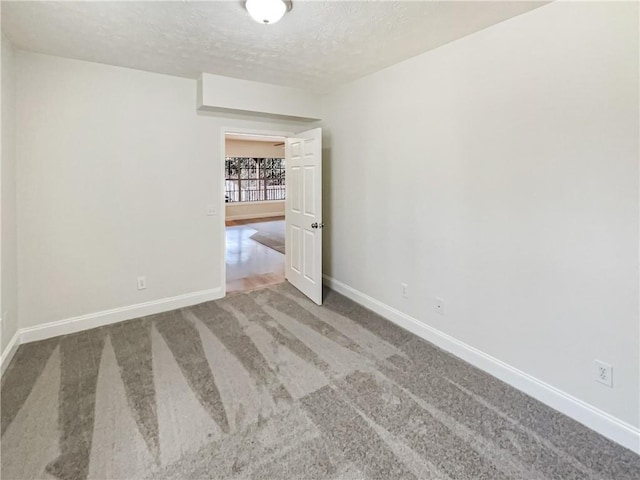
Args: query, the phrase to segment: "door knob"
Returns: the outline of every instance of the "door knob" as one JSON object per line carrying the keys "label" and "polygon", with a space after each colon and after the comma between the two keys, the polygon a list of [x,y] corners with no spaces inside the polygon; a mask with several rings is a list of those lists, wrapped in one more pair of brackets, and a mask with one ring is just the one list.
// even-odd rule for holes
{"label": "door knob", "polygon": [[317,224],[319,223],[315,222],[311,224],[311,228],[315,229],[322,228],[324,227],[324,223]]}

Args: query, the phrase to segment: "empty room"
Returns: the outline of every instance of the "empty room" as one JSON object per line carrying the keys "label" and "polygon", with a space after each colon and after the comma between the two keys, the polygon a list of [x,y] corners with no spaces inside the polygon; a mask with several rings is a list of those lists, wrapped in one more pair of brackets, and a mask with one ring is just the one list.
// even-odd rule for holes
{"label": "empty room", "polygon": [[266,480],[638,480],[640,476],[640,3],[634,1],[460,1],[221,0],[215,1],[1,1],[0,420],[0,477],[4,480],[239,479]]}

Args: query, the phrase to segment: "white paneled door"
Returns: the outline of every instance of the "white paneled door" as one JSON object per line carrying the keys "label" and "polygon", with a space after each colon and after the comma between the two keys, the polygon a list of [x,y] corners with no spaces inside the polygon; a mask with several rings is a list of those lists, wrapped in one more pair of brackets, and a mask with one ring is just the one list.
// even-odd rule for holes
{"label": "white paneled door", "polygon": [[286,238],[285,242],[286,272],[287,280],[316,303],[322,305],[322,157],[321,128],[296,134],[295,138],[287,138],[285,147],[286,167]]}

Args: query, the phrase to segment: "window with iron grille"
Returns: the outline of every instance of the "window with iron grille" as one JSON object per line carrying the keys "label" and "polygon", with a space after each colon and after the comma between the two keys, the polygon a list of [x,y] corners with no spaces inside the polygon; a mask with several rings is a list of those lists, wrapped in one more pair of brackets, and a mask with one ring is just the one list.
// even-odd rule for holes
{"label": "window with iron grille", "polygon": [[226,202],[247,202],[281,200],[285,200],[285,160],[281,158],[258,158],[236,157],[225,157],[225,178]]}

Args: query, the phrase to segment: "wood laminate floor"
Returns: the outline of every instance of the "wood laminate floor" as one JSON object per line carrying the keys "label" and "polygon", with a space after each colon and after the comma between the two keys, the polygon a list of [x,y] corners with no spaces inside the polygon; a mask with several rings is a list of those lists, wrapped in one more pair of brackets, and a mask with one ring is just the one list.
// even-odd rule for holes
{"label": "wood laminate floor", "polygon": [[275,231],[279,230],[284,231],[284,217],[271,217],[267,218],[226,221],[226,290],[228,294],[250,291],[284,282],[285,278],[284,268],[285,264],[285,258],[283,254],[251,239],[251,235],[258,231],[257,226],[264,230]]}

